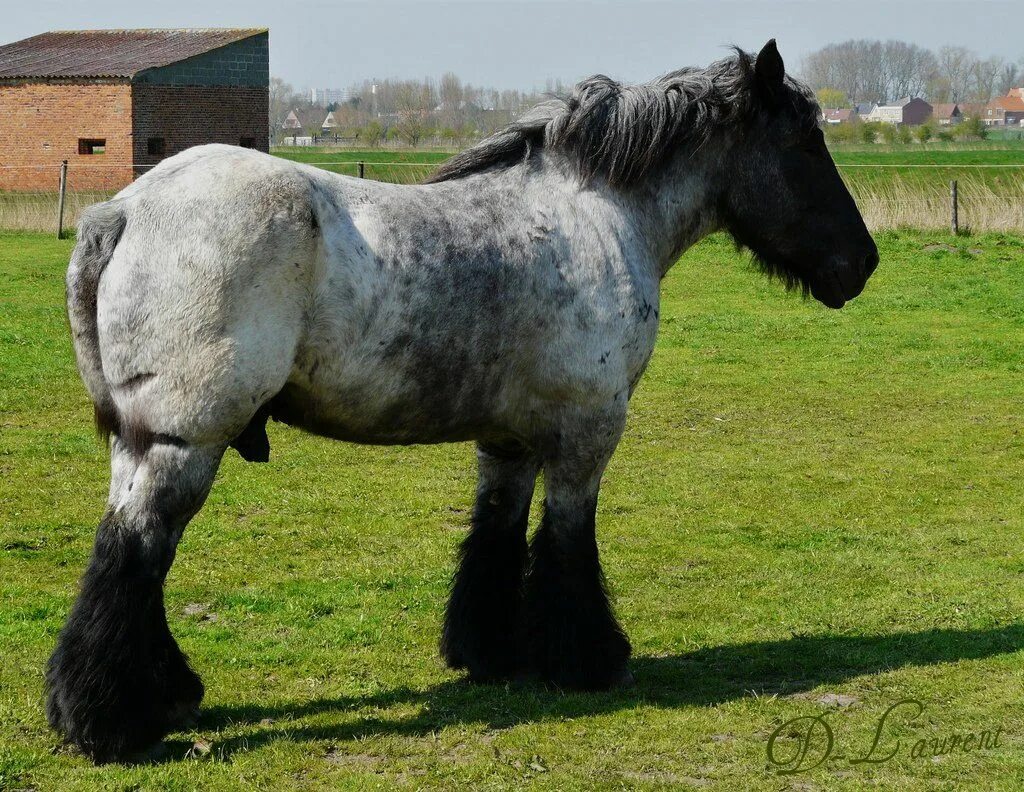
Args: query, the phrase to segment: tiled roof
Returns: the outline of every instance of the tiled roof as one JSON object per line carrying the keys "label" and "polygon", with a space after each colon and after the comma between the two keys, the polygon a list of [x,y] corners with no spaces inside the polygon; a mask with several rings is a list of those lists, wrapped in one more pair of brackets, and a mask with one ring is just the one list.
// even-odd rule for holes
{"label": "tiled roof", "polygon": [[130,78],[144,70],[168,65],[265,32],[265,29],[160,29],[65,31],[48,32],[0,47],[0,79],[33,78]]}
{"label": "tiled roof", "polygon": [[1018,112],[1024,111],[1024,100],[1020,96],[1006,95],[1008,96],[998,97],[994,99],[989,103],[988,107],[995,109],[1001,109],[1005,111]]}
{"label": "tiled roof", "polygon": [[937,118],[950,118],[954,115],[954,111],[960,106],[956,103],[941,103],[933,105],[933,116]]}

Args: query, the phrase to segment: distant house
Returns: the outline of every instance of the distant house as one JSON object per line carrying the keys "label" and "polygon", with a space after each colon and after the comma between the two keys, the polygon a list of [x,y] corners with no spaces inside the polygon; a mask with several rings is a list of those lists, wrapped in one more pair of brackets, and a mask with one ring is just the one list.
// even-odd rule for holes
{"label": "distant house", "polygon": [[328,135],[332,135],[336,133],[340,125],[337,122],[333,111],[329,111],[322,123],[321,128],[323,134]]}
{"label": "distant house", "polygon": [[932,105],[918,97],[905,97],[891,104],[876,106],[868,115],[865,120],[874,121],[896,125],[905,125],[909,126],[920,125],[930,118],[932,114]]}
{"label": "distant house", "polygon": [[847,108],[830,108],[822,110],[822,116],[825,124],[832,125],[856,123],[860,119],[855,110]]}
{"label": "distant house", "polygon": [[978,118],[984,120],[986,116],[987,107],[987,103],[957,103],[963,119],[970,118]]}
{"label": "distant house", "polygon": [[296,110],[291,110],[287,115],[282,125],[282,129],[297,134],[302,131],[303,127]]}
{"label": "distant house", "polygon": [[949,126],[959,124],[963,119],[963,113],[957,103],[939,103],[933,105],[932,118],[941,126]]}
{"label": "distant house", "polygon": [[859,117],[863,118],[869,115],[873,111],[876,106],[874,102],[860,102],[858,103],[854,103],[852,108]]}
{"label": "distant house", "polygon": [[1024,126],[1024,88],[1011,88],[1005,96],[996,98],[989,102],[985,109],[985,114],[982,119],[986,125],[995,126]]}
{"label": "distant house", "polygon": [[[329,120],[323,117],[323,108],[309,107],[292,109],[286,116],[281,126],[281,130],[284,138],[283,142],[292,145],[312,145],[315,141],[315,137],[323,132],[323,125]],[[332,118],[334,114],[328,114],[328,118]]]}

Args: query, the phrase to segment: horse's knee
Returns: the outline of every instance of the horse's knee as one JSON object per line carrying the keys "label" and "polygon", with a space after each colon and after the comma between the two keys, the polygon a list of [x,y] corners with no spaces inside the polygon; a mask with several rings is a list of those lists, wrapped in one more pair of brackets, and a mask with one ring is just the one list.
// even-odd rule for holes
{"label": "horse's knee", "polygon": [[132,449],[116,435],[112,447],[112,489],[108,507],[113,512],[121,515],[130,529],[151,534],[168,527],[182,528],[202,506],[208,494],[223,452],[223,447],[196,446],[178,438],[156,436],[141,449]]}

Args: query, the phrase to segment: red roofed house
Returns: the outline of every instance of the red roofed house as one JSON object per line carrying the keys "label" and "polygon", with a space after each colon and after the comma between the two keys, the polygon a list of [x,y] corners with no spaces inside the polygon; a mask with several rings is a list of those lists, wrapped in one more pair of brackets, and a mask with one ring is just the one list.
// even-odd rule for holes
{"label": "red roofed house", "polygon": [[1024,126],[1024,88],[1011,88],[1005,96],[995,98],[987,104],[983,120],[986,125],[999,126],[1007,125],[1012,126]]}
{"label": "red roofed house", "polygon": [[842,108],[837,109],[833,108],[822,109],[822,114],[824,123],[829,124],[839,124],[854,123],[860,120],[856,111],[852,109]]}
{"label": "red roofed house", "polygon": [[56,190],[58,179],[57,168],[63,159],[69,162],[68,180],[70,189],[116,190],[167,156],[197,144],[219,142],[269,150],[269,71],[268,32],[264,29],[181,29],[177,30],[117,30],[49,32],[0,47],[0,164],[18,167],[0,169],[0,190]]}
{"label": "red roofed house", "polygon": [[933,105],[932,118],[941,126],[947,126],[959,124],[963,119],[963,115],[961,109],[957,103],[939,103]]}

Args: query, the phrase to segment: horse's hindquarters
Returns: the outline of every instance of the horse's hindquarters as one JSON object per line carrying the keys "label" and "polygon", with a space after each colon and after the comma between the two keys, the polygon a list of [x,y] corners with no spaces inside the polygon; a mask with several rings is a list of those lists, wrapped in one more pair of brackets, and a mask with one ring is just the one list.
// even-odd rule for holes
{"label": "horse's hindquarters", "polygon": [[[200,179],[212,183],[203,191],[192,178],[188,185],[178,185],[173,177],[158,185],[161,193],[142,192],[124,202],[128,223],[100,283],[97,298],[97,324],[102,365],[120,425],[138,426],[150,433],[170,435],[197,444],[223,444],[242,431],[257,410],[284,386],[294,361],[316,270],[315,250],[298,194],[285,197],[290,211],[276,211],[250,196],[243,196],[214,167]],[[224,217],[219,192],[234,206],[231,217]]]}

